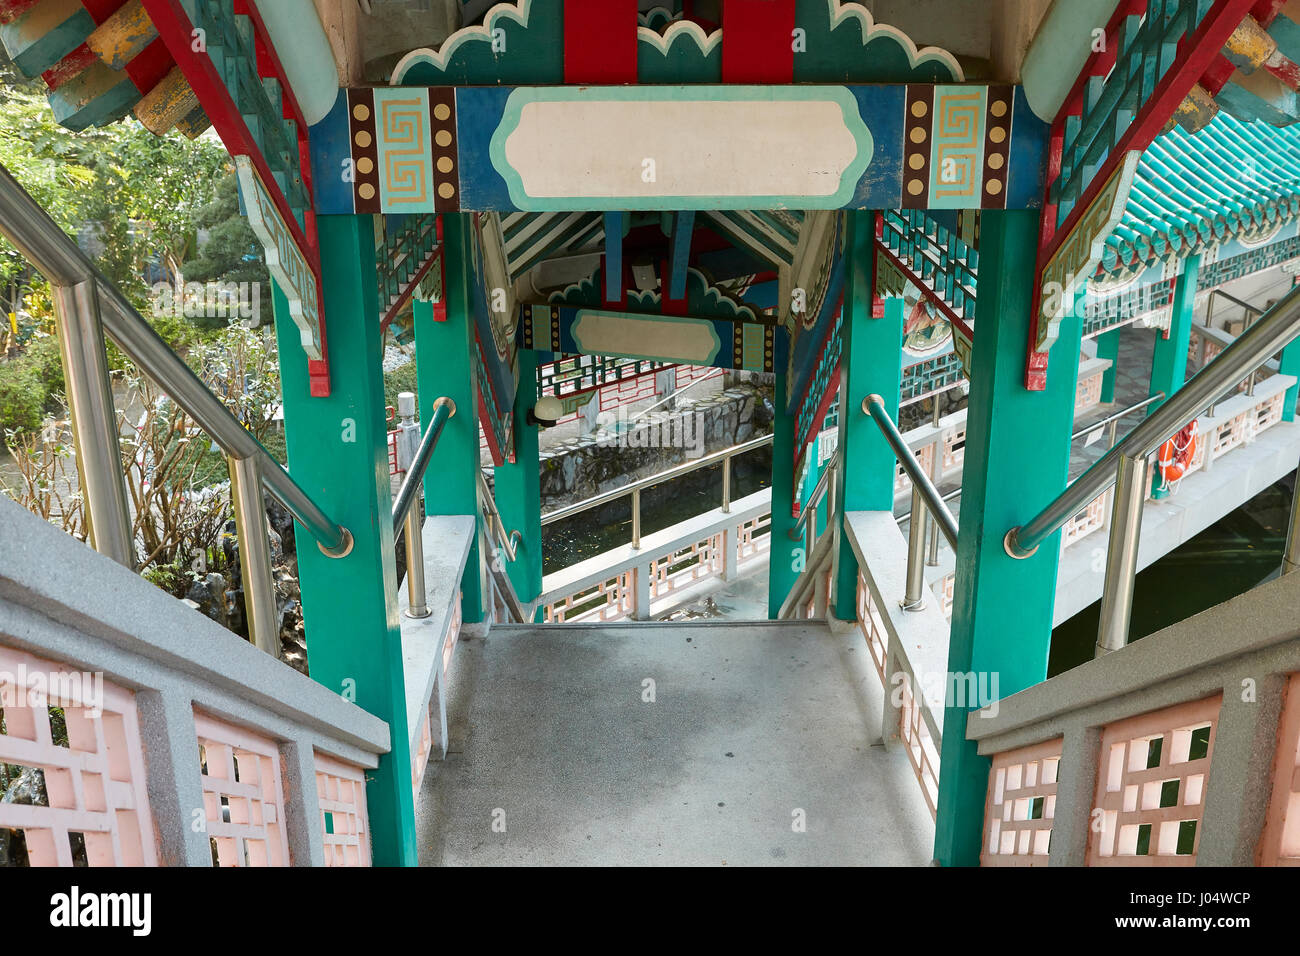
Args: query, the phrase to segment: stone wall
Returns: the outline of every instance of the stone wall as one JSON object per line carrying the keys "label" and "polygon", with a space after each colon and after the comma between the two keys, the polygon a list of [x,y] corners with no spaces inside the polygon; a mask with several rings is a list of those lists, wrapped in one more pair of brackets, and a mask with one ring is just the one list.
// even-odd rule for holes
{"label": "stone wall", "polygon": [[738,384],[699,402],[684,402],[679,408],[653,413],[630,428],[605,428],[595,434],[565,441],[540,453],[542,513],[580,500],[770,432],[772,419],[770,390],[747,384]]}

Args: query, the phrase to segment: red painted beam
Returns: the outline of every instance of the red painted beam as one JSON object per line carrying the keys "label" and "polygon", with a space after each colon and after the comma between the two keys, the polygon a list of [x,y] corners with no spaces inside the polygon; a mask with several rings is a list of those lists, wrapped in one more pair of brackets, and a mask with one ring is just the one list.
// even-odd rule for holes
{"label": "red painted beam", "polygon": [[[192,48],[194,28],[180,0],[142,0],[143,5],[167,49],[179,67],[230,155],[247,155],[261,177],[289,232],[307,260],[317,284],[318,291],[322,288],[318,247],[314,231],[314,214],[309,211],[304,217],[311,236],[299,225],[286,198],[276,185],[271,170],[209,56]],[[308,368],[312,396],[327,397],[330,392],[326,327],[322,301],[319,322],[322,360],[309,360]],[[306,130],[301,125],[298,130],[300,154],[306,164],[303,168],[304,183],[309,186],[310,157],[306,153]],[[287,92],[289,83],[281,76],[281,85]]]}
{"label": "red painted beam", "polygon": [[725,84],[789,84],[793,78],[795,0],[723,0],[722,77]]}
{"label": "red painted beam", "polygon": [[637,37],[638,21],[637,0],[564,0],[564,48],[565,82],[571,84],[628,84],[637,82]]}

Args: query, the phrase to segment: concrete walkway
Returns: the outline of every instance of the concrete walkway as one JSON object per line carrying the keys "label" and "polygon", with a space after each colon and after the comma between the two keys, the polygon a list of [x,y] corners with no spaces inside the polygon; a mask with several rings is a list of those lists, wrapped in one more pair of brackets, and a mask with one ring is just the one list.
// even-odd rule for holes
{"label": "concrete walkway", "polygon": [[[417,809],[422,865],[549,865],[584,864],[716,865],[829,864],[926,865],[930,858],[934,828],[903,750],[879,746],[883,693],[858,631],[832,632],[824,623],[693,623],[493,628],[488,636],[459,645],[449,683],[449,754],[427,771]],[[642,700],[652,685],[654,702]]]}

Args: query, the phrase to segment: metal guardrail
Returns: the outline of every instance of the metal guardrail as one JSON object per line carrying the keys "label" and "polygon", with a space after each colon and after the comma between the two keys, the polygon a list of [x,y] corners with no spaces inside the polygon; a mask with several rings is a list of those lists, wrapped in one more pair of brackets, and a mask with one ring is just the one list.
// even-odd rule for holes
{"label": "metal guardrail", "polygon": [[0,165],[0,232],[50,281],[53,290],[81,483],[95,549],[132,568],[135,556],[123,476],[118,458],[118,434],[104,348],[105,331],[138,367],[211,436],[231,460],[232,492],[238,537],[246,558],[245,585],[251,634],[258,647],[278,656],[279,640],[264,511],[257,489],[266,488],[315,539],[324,554],[341,559],[353,550],[351,532],[330,518],[161,338],[115,286],[98,271],[87,255],[68,237],[4,167]]}
{"label": "metal guardrail", "polygon": [[1008,529],[1003,547],[1013,559],[1029,558],[1047,538],[1112,485],[1116,485],[1098,642],[1098,655],[1126,645],[1135,580],[1147,457],[1254,370],[1300,334],[1300,286],[1295,287],[1124,438],[1105,453],[1076,480],[1026,524]]}
{"label": "metal guardrail", "polygon": [[559,509],[542,516],[541,524],[545,526],[629,495],[632,497],[632,548],[640,548],[641,530],[640,497],[644,489],[721,462],[723,467],[722,512],[730,511],[731,493],[731,458],[772,443],[772,435],[766,435],[721,450],[652,475]]}
{"label": "metal guardrail", "polygon": [[952,550],[956,552],[958,527],[956,520],[891,418],[880,394],[871,394],[862,402],[862,411],[872,418],[889,444],[912,483],[912,519],[909,525],[908,560],[906,592],[901,606],[906,610],[921,610],[924,606],[924,581],[926,520],[918,520],[920,516],[928,514],[934,521],[936,530],[944,536]]}
{"label": "metal guardrail", "polygon": [[[424,572],[423,523],[419,509],[415,508],[425,473],[445,424],[457,411],[453,400],[447,397],[440,397],[433,403],[433,413],[428,427],[413,458],[406,468],[405,477],[393,504],[392,517],[395,537],[404,527],[408,590],[407,616],[414,618],[428,617],[431,611],[427,604],[427,593]],[[415,401],[414,393],[404,392],[399,395],[399,404],[404,406],[403,411],[413,410]]]}

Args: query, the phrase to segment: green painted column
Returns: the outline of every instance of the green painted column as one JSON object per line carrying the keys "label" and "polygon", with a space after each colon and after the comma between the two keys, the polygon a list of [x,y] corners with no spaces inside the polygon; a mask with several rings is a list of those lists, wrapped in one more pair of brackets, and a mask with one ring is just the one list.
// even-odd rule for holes
{"label": "green painted column", "polygon": [[[1051,350],[1045,391],[1029,391],[1023,385],[1039,217],[1034,211],[984,212],[981,220],[980,281],[977,301],[950,645],[949,672],[954,675],[972,674],[994,697],[1002,698],[1045,680],[1051,636],[1060,535],[1052,535],[1031,558],[1017,561],[1005,554],[1003,539],[1009,529],[1031,518],[1066,486],[1082,322],[1076,313],[1062,318],[1059,338]],[[945,709],[934,855],[942,865],[977,865],[979,861],[989,762],[964,735],[967,714],[985,700],[949,700]]]}
{"label": "green painted column", "polygon": [[346,558],[325,557],[301,524],[295,528],[310,676],[388,723],[393,749],[366,778],[374,862],[378,865],[415,865],[417,861],[411,769],[397,597],[385,413],[372,219],[368,216],[320,216],[318,220],[332,393],[327,398],[310,397],[306,357],[283,295],[276,288],[273,293],[283,391],[288,458],[292,475],[329,515],[350,530],[355,544]]}
{"label": "green painted column", "polygon": [[[1163,391],[1168,399],[1185,383],[1200,255],[1192,255],[1183,260],[1182,271],[1176,280],[1173,300],[1171,304],[1170,325],[1167,335],[1157,335],[1151,372],[1149,396]],[[1164,401],[1157,401],[1148,406],[1146,415],[1152,414]]]}
{"label": "green painted column", "polygon": [[522,349],[518,354],[519,384],[514,407],[515,462],[496,467],[494,471],[494,489],[495,499],[507,532],[519,531],[522,536],[516,552],[516,560],[508,565],[508,573],[520,600],[526,603],[535,599],[541,594],[543,572],[541,526],[539,443],[539,426],[527,424],[528,413],[536,402],[536,352]]}
{"label": "green painted column", "polygon": [[[1163,391],[1167,399],[1152,403],[1147,409],[1147,416],[1151,414],[1185,383],[1200,255],[1192,255],[1183,260],[1182,271],[1176,280],[1167,335],[1157,335],[1153,357],[1149,391],[1151,396]],[[1157,470],[1153,477],[1152,498],[1165,498],[1169,495]]]}
{"label": "green painted column", "polygon": [[[443,215],[445,270],[446,321],[435,322],[432,303],[414,303],[413,314],[416,349],[418,399],[421,423],[431,422],[433,402],[444,396],[453,399],[457,410],[445,425],[426,472],[424,489],[426,515],[479,515],[477,475],[480,468],[480,454],[473,314],[472,309],[468,224],[460,213]],[[481,559],[482,527],[475,537],[462,579],[462,615],[464,623],[478,623],[484,619],[483,565]]]}
{"label": "green painted column", "polygon": [[[886,298],[883,318],[872,318],[874,251],[873,213],[850,212],[850,257],[844,299],[838,446],[841,464],[836,499],[843,511],[892,510],[894,501],[896,457],[879,429],[861,409],[863,401],[869,394],[880,393],[892,418],[897,422],[901,390],[904,305],[902,298]],[[840,620],[855,620],[858,562],[842,528],[838,547],[834,613]]]}
{"label": "green painted column", "polygon": [[1097,336],[1097,358],[1110,360],[1111,364],[1103,376],[1100,401],[1104,403],[1109,403],[1114,401],[1120,339],[1120,329],[1116,329]]}
{"label": "green painted column", "polygon": [[[1295,376],[1300,380],[1300,338],[1289,343],[1281,352],[1279,366],[1279,373]],[[1300,390],[1300,381],[1290,387],[1285,394],[1282,413],[1284,421],[1294,421],[1296,416],[1297,401]]]}
{"label": "green painted column", "polygon": [[805,567],[809,556],[803,553],[803,540],[791,540],[790,535],[798,520],[791,516],[791,502],[795,479],[793,468],[796,417],[785,412],[787,401],[787,376],[779,372],[775,377],[773,400],[775,410],[772,452],[770,548],[769,575],[769,619],[776,619],[798,576]]}

